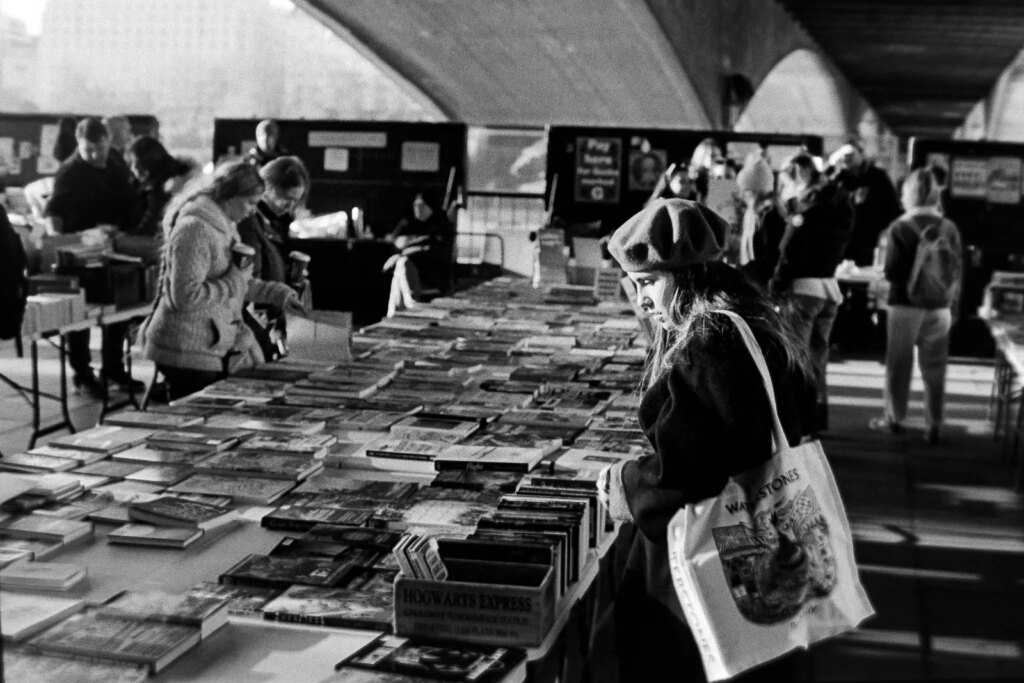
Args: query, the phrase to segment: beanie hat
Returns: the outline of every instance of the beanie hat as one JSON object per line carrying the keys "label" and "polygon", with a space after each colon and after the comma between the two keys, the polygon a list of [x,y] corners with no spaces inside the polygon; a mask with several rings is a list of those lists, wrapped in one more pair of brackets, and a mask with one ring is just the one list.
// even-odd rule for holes
{"label": "beanie hat", "polygon": [[767,194],[774,190],[774,178],[771,168],[765,159],[758,152],[753,152],[746,157],[743,166],[736,178],[737,184],[741,192],[749,191],[757,195]]}
{"label": "beanie hat", "polygon": [[608,250],[626,272],[645,272],[676,269],[688,265],[718,260],[722,256],[728,225],[724,219],[703,204],[683,199],[657,200],[628,220],[613,233],[608,244]]}

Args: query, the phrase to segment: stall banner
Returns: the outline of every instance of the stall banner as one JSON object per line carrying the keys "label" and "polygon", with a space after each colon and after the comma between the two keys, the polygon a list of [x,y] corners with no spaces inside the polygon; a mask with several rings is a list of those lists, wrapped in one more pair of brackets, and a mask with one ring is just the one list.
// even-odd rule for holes
{"label": "stall banner", "polygon": [[953,158],[950,180],[950,189],[953,197],[976,198],[985,198],[987,194],[988,160],[983,158]]}
{"label": "stall banner", "polygon": [[629,165],[628,190],[633,191],[652,191],[665,171],[667,163],[667,151],[659,149],[652,149],[645,151],[641,149],[632,149],[629,154]]}
{"label": "stall banner", "polygon": [[1019,204],[1021,193],[1021,159],[1016,157],[991,157],[988,162],[986,197],[989,202],[1001,204]]}
{"label": "stall banner", "polygon": [[621,193],[621,140],[617,138],[589,137],[578,137],[576,143],[575,200],[581,202],[614,204],[619,202]]}

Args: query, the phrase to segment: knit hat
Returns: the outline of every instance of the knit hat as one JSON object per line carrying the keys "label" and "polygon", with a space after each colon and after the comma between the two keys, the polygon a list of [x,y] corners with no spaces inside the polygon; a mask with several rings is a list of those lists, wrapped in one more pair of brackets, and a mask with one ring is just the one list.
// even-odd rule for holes
{"label": "knit hat", "polygon": [[718,260],[722,256],[728,227],[727,222],[712,210],[697,202],[679,199],[656,200],[656,201],[628,220],[613,233],[608,244],[608,250],[624,270],[630,272],[645,272],[674,269],[688,265]]}
{"label": "knit hat", "polygon": [[736,179],[740,192],[748,191],[758,195],[770,193],[774,190],[774,177],[768,162],[757,152],[753,152],[746,157],[743,166]]}

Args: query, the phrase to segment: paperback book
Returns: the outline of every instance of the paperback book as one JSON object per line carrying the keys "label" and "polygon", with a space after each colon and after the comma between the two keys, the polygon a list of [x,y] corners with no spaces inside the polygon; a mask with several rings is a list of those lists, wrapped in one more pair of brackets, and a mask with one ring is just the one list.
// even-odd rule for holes
{"label": "paperback book", "polygon": [[127,410],[104,416],[103,425],[143,428],[153,430],[185,428],[201,424],[205,421],[202,416],[183,414],[148,412],[137,410]]}
{"label": "paperback book", "polygon": [[[526,651],[521,649],[489,646],[449,641],[432,641],[420,638],[410,639],[385,635],[339,663],[340,680],[373,681],[396,680],[407,681],[442,681],[486,683],[511,683],[525,678]],[[357,678],[360,671],[377,674],[374,678]]]}
{"label": "paperback book", "polygon": [[16,562],[0,570],[0,586],[7,588],[67,591],[88,577],[88,571],[86,567],[73,564],[38,561],[30,562]]}
{"label": "paperback book", "polygon": [[240,450],[228,450],[214,455],[195,466],[195,471],[201,473],[255,477],[262,477],[295,481],[300,481],[323,469],[324,465],[323,460],[310,455],[298,455],[286,454],[276,451]]}
{"label": "paperback book", "polygon": [[107,541],[112,544],[135,545],[174,548],[182,549],[199,540],[205,533],[203,529],[196,528],[163,526],[141,523],[128,523],[111,531],[107,537]]}
{"label": "paperback book", "polygon": [[262,610],[264,605],[281,593],[283,589],[221,584],[212,582],[203,582],[187,590],[188,595],[200,598],[213,598],[226,601],[229,618],[236,617],[262,619]]}
{"label": "paperback book", "polygon": [[263,608],[264,619],[287,622],[313,624],[340,627],[370,629],[388,632],[392,631],[394,601],[392,596],[381,592],[296,585],[289,588]]}
{"label": "paperback book", "polygon": [[338,440],[333,434],[324,433],[300,436],[278,435],[262,433],[258,433],[240,446],[240,450],[271,451],[287,454],[300,455],[306,455],[321,458],[326,454],[329,447]]}
{"label": "paperback book", "polygon": [[155,432],[151,429],[142,429],[109,425],[103,425],[51,440],[48,445],[57,448],[90,451],[106,455],[121,451],[144,442]]}
{"label": "paperback book", "polygon": [[211,448],[218,451],[229,448],[254,434],[249,430],[200,426],[195,426],[185,429],[161,430],[154,432],[147,442],[150,446],[158,448],[166,448],[185,447],[191,449],[198,449]]}
{"label": "paperback book", "polygon": [[366,524],[373,516],[373,510],[365,509],[328,508],[301,506],[283,505],[264,515],[261,520],[261,525],[269,529],[305,531],[319,524],[350,526],[360,526]]}
{"label": "paperback book", "polygon": [[146,665],[152,673],[157,673],[201,641],[199,628],[185,626],[102,616],[94,613],[75,615],[29,640],[28,644],[36,651],[111,659],[117,661]]}
{"label": "paperback book", "polygon": [[296,485],[294,481],[256,477],[244,477],[196,473],[187,479],[168,488],[168,492],[228,496],[238,504],[271,505]]}
{"label": "paperback book", "polygon": [[286,588],[294,584],[310,585],[324,587],[333,587],[344,582],[353,569],[350,565],[317,558],[272,556],[263,554],[250,554],[220,575],[219,580],[222,584],[278,588]]}
{"label": "paperback book", "polygon": [[186,500],[172,496],[163,496],[149,501],[135,501],[128,503],[127,509],[130,520],[162,526],[182,527],[207,530],[226,524],[236,518],[236,513],[217,506],[199,502]]}
{"label": "paperback book", "polygon": [[99,615],[143,621],[151,621],[184,625],[198,628],[204,639],[227,623],[228,609],[228,601],[224,598],[198,595],[191,593],[178,594],[155,590],[126,590],[96,610]]}
{"label": "paperback book", "polygon": [[140,665],[110,661],[94,661],[82,659],[72,659],[65,656],[56,656],[30,652],[26,649],[12,650],[8,648],[3,655],[4,673],[8,681],[33,681],[48,682],[53,681],[83,683],[141,683],[149,678],[149,668]]}

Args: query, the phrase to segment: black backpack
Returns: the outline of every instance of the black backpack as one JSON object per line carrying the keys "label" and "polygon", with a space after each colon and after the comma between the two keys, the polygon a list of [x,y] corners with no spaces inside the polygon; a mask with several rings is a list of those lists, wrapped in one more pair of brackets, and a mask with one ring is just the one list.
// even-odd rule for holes
{"label": "black backpack", "polygon": [[0,339],[12,339],[20,334],[28,294],[27,257],[21,239],[11,224],[4,208],[0,205]]}

